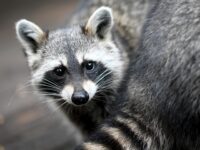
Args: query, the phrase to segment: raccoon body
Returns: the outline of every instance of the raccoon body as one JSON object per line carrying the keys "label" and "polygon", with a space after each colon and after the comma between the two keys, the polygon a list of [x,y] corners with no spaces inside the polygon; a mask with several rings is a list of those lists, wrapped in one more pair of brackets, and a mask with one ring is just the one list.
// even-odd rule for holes
{"label": "raccoon body", "polygon": [[127,90],[127,95],[128,101],[121,110],[105,122],[101,127],[96,134],[95,134],[78,149],[87,150],[108,150],[112,149],[119,150],[198,150],[200,147],[200,111],[199,107],[200,95],[200,65],[200,43],[199,45],[200,37],[200,0],[178,0],[174,1],[168,0],[155,0],[155,5],[149,14],[143,30],[140,46],[138,50],[138,55],[133,58],[128,70],[129,70]]}
{"label": "raccoon body", "polygon": [[107,7],[101,7],[93,13],[86,23],[82,25],[76,25],[62,29],[54,30],[56,31],[45,32],[37,25],[27,20],[23,19],[16,23],[16,32],[19,40],[24,48],[28,63],[31,71],[33,87],[43,96],[44,96],[49,100],[53,100],[57,105],[62,106],[61,108],[68,116],[82,131],[84,135],[88,135],[95,130],[97,125],[106,117],[110,114],[110,110],[114,105],[114,97],[121,82],[127,65],[127,57],[124,50],[118,49],[112,38],[113,17],[111,9]]}

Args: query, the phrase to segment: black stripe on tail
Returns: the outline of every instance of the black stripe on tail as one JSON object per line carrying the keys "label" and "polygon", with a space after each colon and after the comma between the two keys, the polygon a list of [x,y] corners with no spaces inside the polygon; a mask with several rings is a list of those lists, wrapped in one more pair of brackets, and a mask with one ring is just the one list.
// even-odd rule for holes
{"label": "black stripe on tail", "polygon": [[94,142],[92,143],[97,143],[102,145],[103,146],[104,146],[109,149],[114,150],[123,150],[123,149],[119,142],[112,137],[112,136],[107,133],[103,131],[97,131],[99,132],[95,132],[97,133],[93,135],[90,139],[90,141]]}
{"label": "black stripe on tail", "polygon": [[139,150],[141,150],[147,147],[147,144],[137,135],[125,124],[115,120],[113,120],[107,124],[111,127],[119,128],[118,129],[124,134],[121,136],[125,136],[127,139],[131,140],[131,145],[133,145]]}

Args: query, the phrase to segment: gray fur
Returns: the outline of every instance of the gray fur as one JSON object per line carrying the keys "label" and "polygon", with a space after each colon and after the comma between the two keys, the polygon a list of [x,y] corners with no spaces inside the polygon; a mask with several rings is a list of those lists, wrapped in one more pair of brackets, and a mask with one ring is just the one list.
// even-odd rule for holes
{"label": "gray fur", "polygon": [[[144,27],[138,55],[133,58],[129,68],[128,85],[128,101],[122,109],[122,111],[133,123],[128,124],[128,122],[124,121],[124,126],[132,125],[133,127],[142,124],[145,128],[134,128],[133,131],[138,136],[135,141],[129,141],[133,144],[127,148],[127,143],[121,144],[121,137],[124,135],[116,136],[107,132],[104,134],[108,134],[120,143],[123,148],[118,149],[131,149],[162,150],[198,150],[200,146],[200,93],[200,71],[199,73],[200,65],[200,43],[200,0],[178,0],[174,1],[170,0],[155,0],[155,6],[150,12]],[[102,142],[102,135],[97,132],[92,139],[85,143],[81,149],[94,149],[100,147],[100,149],[108,148],[106,141]],[[107,127],[111,128],[115,126],[112,122],[116,121],[116,117],[114,117],[103,125],[99,132],[102,132],[103,128]],[[149,130],[152,131],[147,142],[142,140],[145,144],[141,146],[137,146],[140,137],[145,138],[147,133],[150,133]],[[115,116],[120,116],[120,111],[119,113]],[[121,132],[125,133],[121,128]],[[115,134],[119,134],[117,130]],[[139,132],[142,129],[143,133]]]}
{"label": "gray fur", "polygon": [[141,35],[141,31],[149,9],[153,6],[153,5],[152,1],[146,0],[98,0],[94,0],[88,1],[82,0],[80,7],[77,14],[73,16],[71,23],[75,23],[75,24],[79,22],[79,20],[83,20],[83,19],[87,20],[88,16],[95,10],[99,7],[103,5],[112,8],[113,12],[113,17],[115,21],[115,31],[113,32],[117,33],[117,36],[123,39],[123,42],[119,44],[122,45],[126,45],[126,47],[131,49],[127,49],[127,53],[128,52],[132,53],[135,52],[137,47],[138,47],[138,43]]}

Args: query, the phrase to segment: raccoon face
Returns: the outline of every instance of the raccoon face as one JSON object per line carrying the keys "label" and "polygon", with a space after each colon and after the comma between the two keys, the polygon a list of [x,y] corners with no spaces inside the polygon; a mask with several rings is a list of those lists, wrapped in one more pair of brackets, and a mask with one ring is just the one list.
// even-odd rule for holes
{"label": "raccoon face", "polygon": [[40,27],[33,23],[24,19],[17,22],[16,27],[17,38],[18,38],[25,50],[25,51],[32,76],[32,84],[43,95],[59,100],[65,101],[70,104],[77,105],[83,105],[93,99],[98,99],[98,95],[104,95],[101,93],[116,89],[122,77],[124,63],[120,51],[111,40],[111,31],[113,24],[113,19],[111,9],[106,7],[101,7],[94,12],[84,26],[79,25],[68,28],[52,31],[48,33],[44,32]]}

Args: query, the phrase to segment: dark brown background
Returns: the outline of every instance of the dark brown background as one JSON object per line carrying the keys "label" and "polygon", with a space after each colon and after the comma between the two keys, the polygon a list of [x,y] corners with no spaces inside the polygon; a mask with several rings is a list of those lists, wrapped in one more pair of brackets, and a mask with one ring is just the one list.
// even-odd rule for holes
{"label": "dark brown background", "polygon": [[0,150],[58,150],[69,149],[76,144],[74,136],[76,133],[74,130],[58,111],[53,111],[48,108],[46,103],[44,103],[32,94],[30,86],[25,88],[26,83],[30,78],[28,68],[19,43],[16,39],[14,25],[16,21],[22,18],[28,19],[36,23],[45,29],[52,29],[64,26],[70,18],[70,17],[78,6],[78,0],[45,0],[41,1],[31,0],[0,0]]}

